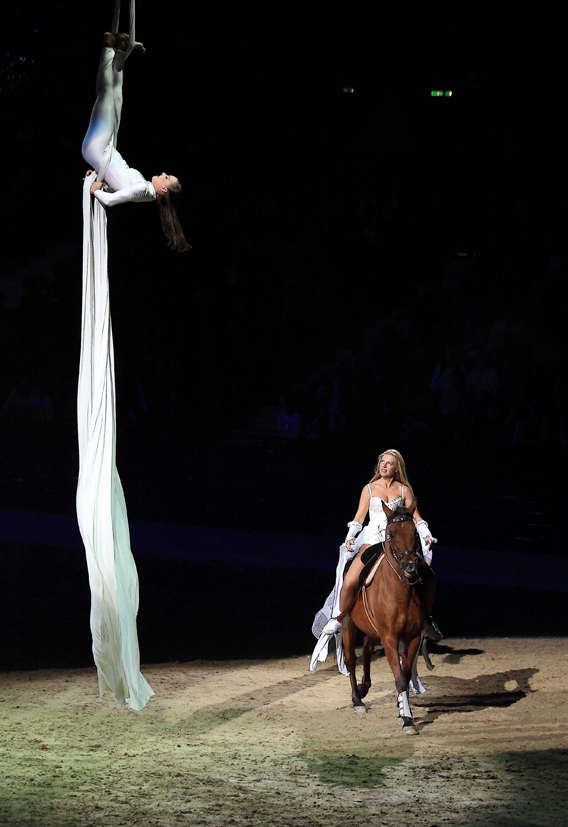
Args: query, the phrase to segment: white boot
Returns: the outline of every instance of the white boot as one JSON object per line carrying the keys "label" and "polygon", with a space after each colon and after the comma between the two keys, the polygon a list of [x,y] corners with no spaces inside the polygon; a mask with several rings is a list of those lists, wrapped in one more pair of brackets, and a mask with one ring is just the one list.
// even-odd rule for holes
{"label": "white boot", "polygon": [[331,635],[339,633],[349,622],[350,616],[346,614],[342,621],[340,621],[336,618],[331,618],[328,622],[324,627],[322,631],[322,635]]}

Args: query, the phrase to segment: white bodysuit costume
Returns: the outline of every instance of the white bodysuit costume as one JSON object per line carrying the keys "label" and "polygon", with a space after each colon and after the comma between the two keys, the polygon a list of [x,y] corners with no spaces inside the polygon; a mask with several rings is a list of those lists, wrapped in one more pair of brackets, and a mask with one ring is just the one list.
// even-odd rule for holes
{"label": "white bodysuit costume", "polygon": [[151,182],[147,181],[138,170],[129,167],[113,144],[120,122],[122,103],[122,89],[124,64],[127,53],[107,47],[103,49],[97,75],[96,90],[97,98],[93,108],[89,125],[82,147],[82,155],[89,165],[97,171],[103,170],[107,164],[104,177],[106,188],[95,190],[94,195],[105,208],[130,201],[143,202],[156,200],[156,191]]}

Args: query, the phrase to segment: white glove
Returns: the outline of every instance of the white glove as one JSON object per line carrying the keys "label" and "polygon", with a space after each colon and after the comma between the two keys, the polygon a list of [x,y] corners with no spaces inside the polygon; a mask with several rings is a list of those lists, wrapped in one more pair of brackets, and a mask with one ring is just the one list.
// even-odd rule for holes
{"label": "white glove", "polygon": [[[432,547],[434,543],[437,543],[437,539],[433,537],[429,529],[428,523],[424,520],[419,520],[416,524],[416,529],[419,534],[424,558],[429,565],[431,564],[432,556]],[[430,538],[430,545],[425,541]]]}
{"label": "white glove", "polygon": [[352,545],[355,538],[358,535],[362,528],[362,525],[356,521],[352,521],[348,523],[349,529],[345,540],[345,544],[349,550],[352,550]]}

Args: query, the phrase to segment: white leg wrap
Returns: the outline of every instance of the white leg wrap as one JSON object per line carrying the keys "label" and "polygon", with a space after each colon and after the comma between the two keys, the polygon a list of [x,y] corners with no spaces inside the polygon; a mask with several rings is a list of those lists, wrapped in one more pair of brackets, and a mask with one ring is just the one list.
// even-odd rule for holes
{"label": "white leg wrap", "polygon": [[411,677],[410,686],[414,694],[421,694],[427,692],[421,681],[417,674]]}
{"label": "white leg wrap", "polygon": [[398,695],[398,702],[399,714],[403,716],[403,717],[412,718],[412,715],[408,699],[408,695],[406,691]]}

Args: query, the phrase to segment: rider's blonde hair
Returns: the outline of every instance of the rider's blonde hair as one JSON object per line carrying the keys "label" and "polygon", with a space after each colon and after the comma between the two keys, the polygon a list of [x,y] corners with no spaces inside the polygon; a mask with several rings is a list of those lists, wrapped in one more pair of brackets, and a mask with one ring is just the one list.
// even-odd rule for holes
{"label": "rider's blonde hair", "polygon": [[370,481],[371,483],[380,478],[380,464],[382,459],[385,454],[390,454],[396,459],[396,467],[395,478],[397,482],[410,487],[410,484],[406,473],[405,462],[400,452],[395,449],[390,449],[381,453],[378,458],[374,471],[374,475]]}

